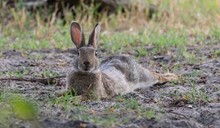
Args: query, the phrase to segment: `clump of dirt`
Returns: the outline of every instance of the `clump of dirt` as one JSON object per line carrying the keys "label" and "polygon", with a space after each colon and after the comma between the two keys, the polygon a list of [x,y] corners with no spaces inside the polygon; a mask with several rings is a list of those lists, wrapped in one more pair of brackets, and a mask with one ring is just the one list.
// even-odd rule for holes
{"label": "clump of dirt", "polygon": [[[85,127],[89,128],[102,127],[116,127],[137,128],[141,127],[170,128],[197,128],[210,127],[215,128],[219,127],[220,123],[220,59],[218,58],[210,57],[212,47],[219,47],[217,43],[216,46],[207,47],[201,51],[199,50],[195,50],[197,58],[202,61],[193,63],[189,62],[184,59],[181,59],[167,55],[156,55],[149,57],[140,57],[140,62],[151,70],[157,71],[162,73],[164,70],[164,65],[172,72],[174,72],[181,76],[179,80],[173,83],[168,83],[160,86],[156,85],[146,89],[139,89],[132,93],[121,96],[116,96],[110,99],[104,99],[96,101],[90,101],[76,102],[77,100],[72,97],[66,97],[67,99],[60,99],[55,96],[55,91],[59,90],[65,86],[65,78],[61,78],[54,82],[46,84],[38,82],[19,81],[9,80],[0,81],[0,91],[17,93],[34,100],[39,106],[40,113],[37,122],[43,127],[49,127],[54,128],[63,127],[67,128],[78,127]],[[65,73],[71,69],[71,62],[75,56],[75,50],[59,51],[61,50],[51,50],[46,51],[33,51],[28,55],[24,55],[17,51],[5,51],[0,59],[0,74],[2,78],[13,76],[20,77],[27,77],[42,78],[61,75],[60,76],[67,74]],[[19,123],[13,124],[19,126],[28,127],[24,120]],[[67,102],[70,102],[71,107],[67,105]]]}

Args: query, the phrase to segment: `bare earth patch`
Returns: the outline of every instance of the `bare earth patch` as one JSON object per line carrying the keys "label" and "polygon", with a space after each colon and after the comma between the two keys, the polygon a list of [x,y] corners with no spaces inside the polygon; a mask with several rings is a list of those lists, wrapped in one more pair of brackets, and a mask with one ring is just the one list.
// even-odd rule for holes
{"label": "bare earth patch", "polygon": [[[181,128],[203,128],[207,127],[216,128],[220,126],[220,60],[218,55],[214,57],[212,56],[213,50],[220,48],[217,42],[214,46],[197,48],[192,47],[188,47],[188,49],[193,51],[199,61],[194,63],[191,63],[184,59],[177,58],[177,56],[165,55],[161,55],[142,57],[139,58],[140,62],[146,67],[152,70],[160,72],[166,72],[164,67],[168,67],[169,71],[177,73],[180,77],[178,81],[160,86],[156,85],[146,89],[137,90],[136,92],[121,96],[116,96],[111,99],[104,99],[96,101],[86,101],[80,102],[76,98],[69,96],[59,98],[54,95],[56,91],[61,89],[65,84],[65,78],[58,79],[50,83],[46,84],[35,82],[13,81],[8,80],[4,81],[0,81],[0,89],[4,92],[17,93],[29,98],[36,102],[39,108],[39,114],[37,124],[47,128],[56,128],[63,127],[67,128],[78,127],[87,127],[91,128],[96,127],[117,127],[136,128],[141,127],[172,128],[176,127]],[[74,59],[75,50],[62,51],[58,50],[50,50],[46,51],[34,51],[27,55],[23,55],[22,53],[15,51],[7,51],[3,53],[0,59],[0,68],[1,78],[12,75],[19,77],[31,77],[40,78],[61,75],[65,75],[68,70],[70,70],[71,60]],[[13,127],[21,126],[30,127],[35,124],[31,121],[19,120],[15,123],[11,123]],[[174,54],[178,52],[174,50]]]}

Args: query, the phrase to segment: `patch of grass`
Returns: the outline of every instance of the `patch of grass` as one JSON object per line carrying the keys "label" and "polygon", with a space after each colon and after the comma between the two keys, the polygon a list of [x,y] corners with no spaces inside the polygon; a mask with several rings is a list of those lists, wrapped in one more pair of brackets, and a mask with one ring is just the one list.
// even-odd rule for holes
{"label": "patch of grass", "polygon": [[181,51],[185,48],[186,40],[186,36],[184,32],[181,34],[178,33],[177,30],[171,30],[167,32],[162,34],[157,33],[153,33],[149,35],[149,43],[153,44],[155,47],[154,51],[155,50],[158,54],[158,52],[161,53],[166,53],[171,47],[175,47],[179,49],[179,51]]}
{"label": "patch of grass", "polygon": [[146,56],[148,54],[148,50],[147,52],[146,48],[143,47],[137,48],[136,52],[137,50],[138,53],[139,58],[141,56]]}
{"label": "patch of grass", "polygon": [[[24,77],[30,75],[30,73],[32,73],[30,68],[28,67],[26,68],[25,68],[22,70],[3,72],[0,73],[0,76],[5,77],[14,77],[19,78]],[[34,72],[33,76],[36,77],[45,77],[43,78],[52,77],[59,76],[60,74],[51,70],[44,70],[46,71],[38,72]]]}
{"label": "patch of grass", "polygon": [[12,94],[6,93],[1,92],[0,95],[0,110],[1,108],[0,115],[1,113],[0,122],[0,126],[8,127],[12,124],[14,124],[14,122],[12,122],[14,118],[20,119],[25,121],[36,120],[38,115],[38,107],[36,103],[28,99],[16,94]]}
{"label": "patch of grass", "polygon": [[151,109],[147,110],[143,113],[143,115],[144,117],[148,119],[155,118],[156,112],[155,114],[155,110]]}
{"label": "patch of grass", "polygon": [[220,50],[215,50],[212,52],[212,56],[215,58],[216,58],[220,57]]}
{"label": "patch of grass", "polygon": [[136,98],[130,97],[132,98],[124,98],[123,102],[121,103],[123,103],[123,107],[125,107],[124,111],[125,109],[125,111],[129,111],[134,114],[136,114],[136,116],[138,116],[149,119],[152,118],[157,118],[158,116],[153,108],[149,108],[149,109],[142,106]]}
{"label": "patch of grass", "polygon": [[64,108],[65,110],[69,110],[71,107],[81,105],[81,98],[80,96],[76,96],[76,94],[71,94],[74,92],[70,92],[68,93],[64,93],[66,94],[62,96],[57,98],[53,101],[53,104],[57,105]]}
{"label": "patch of grass", "polygon": [[59,76],[59,73],[49,70],[45,70],[43,73],[43,76],[46,77],[50,77]]}
{"label": "patch of grass", "polygon": [[126,99],[124,103],[126,104],[124,106],[127,108],[124,110],[134,112],[133,114],[136,114],[137,117],[140,117],[150,119],[154,118],[156,119],[160,119],[159,114],[157,114],[155,110],[153,109],[155,108],[146,108],[141,105],[136,98],[130,98]]}
{"label": "patch of grass", "polygon": [[173,70],[175,72],[180,72],[182,69],[182,64],[180,63],[178,63],[174,65]]}
{"label": "patch of grass", "polygon": [[30,54],[28,57],[28,59],[35,60],[33,61],[38,61],[44,58],[42,57],[45,57],[45,55],[41,54],[33,54],[35,55]]}
{"label": "patch of grass", "polygon": [[198,58],[195,54],[185,51],[183,53],[182,51],[183,56],[188,64],[195,64],[199,62]]}
{"label": "patch of grass", "polygon": [[0,73],[0,76],[5,77],[19,77],[17,78],[25,76],[29,74],[30,70],[29,68],[25,68],[24,70],[15,71],[3,72]]}
{"label": "patch of grass", "polygon": [[126,99],[124,103],[126,108],[129,109],[136,109],[141,105],[136,98],[131,98],[133,97],[127,99],[127,101]]}
{"label": "patch of grass", "polygon": [[17,117],[23,119],[28,120],[32,120],[37,118],[37,114],[38,112],[36,104],[32,103],[31,101],[24,98],[20,96],[16,95],[12,95],[6,98],[10,98],[6,100],[8,101],[8,103],[12,108],[13,111]]}
{"label": "patch of grass", "polygon": [[184,99],[185,99],[192,103],[202,103],[206,102],[205,103],[209,101],[209,99],[208,94],[207,94],[205,89],[198,89],[196,88],[196,84],[192,82],[191,85],[192,87],[190,91],[185,94],[184,95]]}
{"label": "patch of grass", "polygon": [[190,73],[186,75],[188,76],[186,78],[189,83],[190,81],[189,79],[188,81],[189,77],[197,77],[201,76],[202,72],[201,70],[194,70]]}
{"label": "patch of grass", "polygon": [[156,112],[152,107],[152,109],[144,108],[139,102],[136,98],[125,98],[122,96],[117,96],[114,105],[110,106],[107,106],[97,111],[92,108],[87,107],[83,102],[79,102],[79,98],[78,100],[77,97],[74,97],[69,95],[65,95],[61,97],[54,100],[53,104],[58,107],[60,107],[66,111],[61,114],[63,114],[65,118],[66,117],[70,116],[70,113],[74,112],[74,116],[70,117],[74,120],[82,120],[92,122],[100,126],[107,127],[114,127],[117,125],[125,124],[125,123],[130,121],[133,117],[141,118],[145,118],[149,119],[154,118],[159,118],[157,113]]}
{"label": "patch of grass", "polygon": [[212,41],[210,42],[214,44],[216,43],[216,44],[219,43],[220,43],[220,26],[213,26],[211,29],[209,34]]}
{"label": "patch of grass", "polygon": [[99,125],[105,127],[115,127],[115,126],[118,122],[119,121],[116,114],[109,113],[102,116],[105,116],[103,117],[96,117],[94,121],[95,122]]}
{"label": "patch of grass", "polygon": [[128,33],[122,33],[124,32],[118,33],[118,32],[110,36],[108,35],[102,35],[101,38],[101,43],[103,44],[104,48],[113,53],[120,51],[119,52],[125,51],[125,49],[131,49],[134,47],[132,46],[136,44],[136,36],[134,35],[132,35]]}
{"label": "patch of grass", "polygon": [[137,50],[140,55],[143,56],[147,55],[148,52],[147,51],[145,47],[145,46],[150,44],[154,46],[155,47],[153,52],[158,53],[166,53],[171,47],[175,47],[179,49],[179,51],[183,51],[185,47],[187,40],[187,38],[185,32],[182,32],[181,34],[175,30],[169,30],[165,33],[161,34],[157,32],[147,31],[140,34],[134,34],[125,32],[115,33],[109,36],[110,35],[102,35],[101,38],[101,43],[104,47],[104,49],[107,49],[113,53],[118,52],[123,52],[127,51],[128,52],[135,49],[137,46],[141,46]]}
{"label": "patch of grass", "polygon": [[119,109],[121,106],[119,102],[114,102],[116,103],[112,106],[110,107],[113,109]]}
{"label": "patch of grass", "polygon": [[[131,98],[126,98],[122,96],[117,96],[116,99],[117,102],[112,106],[108,107],[104,109],[104,114],[100,114],[102,118],[98,118],[96,117],[95,121],[96,123],[106,127],[114,127],[118,125],[125,124],[134,118],[134,117],[139,118],[148,118],[146,119],[156,118],[158,117],[156,113],[153,109],[144,108],[139,102],[136,98],[130,97]],[[102,117],[103,116],[105,117]]]}
{"label": "patch of grass", "polygon": [[[146,21],[146,18],[148,11],[144,10],[149,6],[144,4],[138,4],[137,9],[132,9],[123,13],[119,10],[117,13],[107,17],[107,13],[97,13],[97,9],[99,5],[92,4],[91,6],[85,5],[79,7],[72,10],[77,13],[73,17],[70,10],[64,8],[64,17],[68,24],[64,26],[62,20],[54,16],[57,10],[52,10],[46,11],[42,8],[35,13],[28,12],[22,5],[18,8],[7,9],[3,1],[0,10],[2,12],[1,19],[4,19],[0,28],[1,36],[0,42],[1,50],[14,49],[25,52],[30,50],[47,49],[56,48],[65,49],[73,47],[70,39],[69,30],[69,25],[72,20],[79,21],[82,25],[86,35],[88,35],[96,22],[99,21],[103,24],[103,30],[108,30],[108,34],[101,35],[101,39],[100,41],[104,46],[105,49],[110,49],[111,52],[119,52],[128,51],[138,45],[143,46],[146,44],[153,44],[156,52],[164,53],[171,47],[176,47],[181,50],[190,41],[189,36],[193,35],[194,36],[200,33],[205,33],[202,35],[213,37],[217,41],[219,37],[218,20],[217,14],[220,13],[218,9],[220,5],[218,0],[208,1],[201,1],[197,0],[193,1],[186,0],[186,1],[154,1],[149,0],[145,3],[154,3],[158,9],[157,19],[150,21]],[[143,56],[147,54],[144,48],[138,49],[138,50]],[[118,32],[112,31],[112,29],[124,30],[128,32]],[[6,19],[7,15],[11,15],[12,19]],[[123,22],[119,22],[120,18]],[[139,34],[133,34],[139,32]],[[198,6],[191,6],[196,5]]]}

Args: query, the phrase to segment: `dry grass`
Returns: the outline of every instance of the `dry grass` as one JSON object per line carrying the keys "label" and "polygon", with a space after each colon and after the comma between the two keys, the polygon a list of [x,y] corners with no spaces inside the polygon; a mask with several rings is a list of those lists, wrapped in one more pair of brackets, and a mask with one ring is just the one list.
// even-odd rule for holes
{"label": "dry grass", "polygon": [[[5,6],[5,2],[2,2],[0,8],[1,13],[0,18],[1,18],[0,33],[1,38],[0,43],[1,49],[20,49],[18,50],[27,49],[58,48],[65,49],[71,47],[71,45],[68,30],[69,25],[73,20],[81,23],[86,35],[88,35],[96,22],[101,22],[103,34],[100,42],[105,43],[103,40],[113,40],[117,41],[118,32],[122,32],[126,35],[131,36],[137,45],[139,39],[136,40],[137,36],[141,41],[141,45],[148,44],[158,45],[158,41],[160,46],[167,42],[167,40],[163,39],[165,41],[155,40],[154,36],[164,36],[167,32],[169,36],[173,37],[177,36],[177,42],[180,37],[189,38],[183,43],[188,44],[195,44],[195,40],[196,39],[201,39],[198,41],[203,42],[208,37],[214,37],[219,39],[219,33],[220,24],[218,23],[220,20],[220,0],[204,1],[206,0],[183,0],[185,1],[177,0],[172,1],[166,0],[147,0],[145,4],[139,4],[127,10],[124,10],[124,14],[121,9],[120,9],[115,13],[108,16],[107,13],[97,13],[97,7],[99,6],[93,4],[90,6],[84,5],[77,7],[72,7],[71,10],[77,15],[73,16],[71,11],[67,9],[64,9],[64,18],[67,24],[63,25],[63,20],[56,16],[58,9],[56,8],[52,11],[46,8],[40,9],[34,13],[30,13],[24,8],[8,8]],[[154,4],[158,11],[154,14],[152,19],[148,18],[150,3]],[[122,40],[127,41],[127,39],[120,38]],[[171,37],[163,37],[168,39]],[[25,41],[28,43],[24,45]],[[191,37],[195,38],[191,40]]]}

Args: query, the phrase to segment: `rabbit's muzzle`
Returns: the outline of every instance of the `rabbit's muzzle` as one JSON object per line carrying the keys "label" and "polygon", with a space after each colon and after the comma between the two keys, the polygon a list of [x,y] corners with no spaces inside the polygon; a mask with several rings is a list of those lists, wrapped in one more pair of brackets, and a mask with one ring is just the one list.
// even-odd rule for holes
{"label": "rabbit's muzzle", "polygon": [[90,62],[88,61],[84,61],[83,63],[87,68],[90,64]]}
{"label": "rabbit's muzzle", "polygon": [[88,71],[92,68],[90,62],[88,61],[84,61],[83,64],[83,69],[84,71]]}
{"label": "rabbit's muzzle", "polygon": [[83,71],[87,72],[91,72],[97,68],[95,67],[97,67],[95,62],[87,60],[82,60],[80,66],[79,64],[79,68]]}

